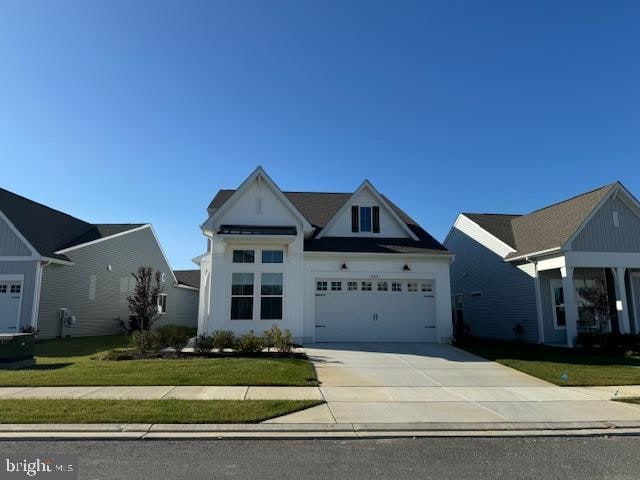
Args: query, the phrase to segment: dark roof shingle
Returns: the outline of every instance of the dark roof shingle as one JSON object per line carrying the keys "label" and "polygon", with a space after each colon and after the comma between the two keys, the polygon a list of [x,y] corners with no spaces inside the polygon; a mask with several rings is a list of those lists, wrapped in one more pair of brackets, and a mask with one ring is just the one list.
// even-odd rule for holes
{"label": "dark roof shingle", "polygon": [[[393,253],[449,253],[445,247],[428,233],[421,226],[387,198],[383,196],[385,200],[394,211],[413,233],[417,236],[418,240],[402,238],[392,239],[388,238],[344,237],[326,237],[319,239],[313,238],[305,242],[305,250],[310,251],[376,252]],[[340,209],[354,194],[351,193],[307,192],[286,192],[282,192],[295,207],[315,229],[314,237],[331,220]],[[219,208],[231,197],[235,190],[221,190],[215,195],[208,208],[210,212]]]}
{"label": "dark roof shingle", "polygon": [[34,248],[43,256],[65,260],[69,259],[63,255],[55,254],[56,251],[85,243],[139,227],[145,224],[92,224],[23,197],[4,189],[0,188],[0,209]]}
{"label": "dark roof shingle", "polygon": [[524,215],[477,214],[469,213],[462,214],[517,251],[507,255],[506,260],[535,253],[562,247],[586,220],[589,215],[611,191],[619,183],[614,183],[593,190]]}
{"label": "dark roof shingle", "polygon": [[200,270],[174,270],[174,274],[179,284],[190,286],[196,288],[200,288]]}

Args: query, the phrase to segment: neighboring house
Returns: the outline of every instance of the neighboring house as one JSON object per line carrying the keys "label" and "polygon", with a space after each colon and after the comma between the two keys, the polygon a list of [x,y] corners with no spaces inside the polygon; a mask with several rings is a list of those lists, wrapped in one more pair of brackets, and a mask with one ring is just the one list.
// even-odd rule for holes
{"label": "neighboring house", "polygon": [[31,326],[40,330],[39,338],[111,334],[121,331],[120,321],[128,321],[129,313],[127,299],[136,284],[131,274],[141,265],[150,266],[161,272],[165,287],[161,302],[165,310],[160,317],[159,324],[176,323],[196,326],[198,295],[198,286],[179,281],[173,273],[150,224],[91,224],[4,190],[0,188],[0,333],[13,333]]}
{"label": "neighboring house", "polygon": [[449,265],[453,257],[443,246],[366,181],[353,193],[282,192],[260,166],[236,190],[220,190],[208,207],[209,218],[201,227],[208,239],[208,252],[193,260],[201,266],[201,289],[199,315],[199,333],[210,333],[216,330],[233,330],[237,335],[250,331],[260,333],[275,324],[291,331],[295,340],[301,342],[351,341],[449,342],[451,334]]}
{"label": "neighboring house", "polygon": [[[611,331],[625,333],[640,332],[640,203],[621,183],[615,183],[525,215],[485,214],[460,213],[444,244],[456,257],[451,269],[454,310],[471,326],[472,335],[510,340],[519,335],[527,341],[574,346],[578,333]],[[600,292],[597,298],[603,299],[605,314],[593,316],[592,303],[585,298],[588,290]],[[516,334],[517,324],[523,328]]]}

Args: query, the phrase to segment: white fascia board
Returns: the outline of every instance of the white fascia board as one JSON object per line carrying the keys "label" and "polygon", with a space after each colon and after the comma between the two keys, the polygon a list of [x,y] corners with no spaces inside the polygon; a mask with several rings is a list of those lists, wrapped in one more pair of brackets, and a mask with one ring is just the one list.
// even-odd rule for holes
{"label": "white fascia board", "polygon": [[60,259],[56,259],[48,257],[42,257],[41,260],[47,262],[54,264],[58,264],[63,265],[70,266],[74,265],[74,262]]}
{"label": "white fascia board", "polygon": [[618,184],[611,189],[611,190],[598,204],[589,214],[578,228],[562,246],[563,250],[571,250],[573,241],[583,230],[590,221],[606,202],[614,196],[619,190],[620,184]]}
{"label": "white fascia board", "polygon": [[10,229],[19,239],[31,252],[32,259],[36,259],[40,257],[39,253],[22,234],[17,228],[4,213],[0,209],[0,218],[8,225]]}
{"label": "white fascia board", "polygon": [[522,255],[507,259],[504,260],[507,262],[512,262],[522,260],[528,260],[537,257],[549,255],[557,253],[563,251],[562,247],[556,247],[544,250]]}
{"label": "white fascia board", "polygon": [[195,264],[199,266],[200,266],[201,262],[205,257],[209,255],[209,252],[206,252],[194,258],[191,261]]}
{"label": "white fascia board", "polygon": [[[507,255],[516,251],[515,249],[485,229],[465,215],[461,213],[458,216],[450,232],[445,240],[445,244],[454,229],[456,229],[464,233],[504,259]],[[499,250],[487,241],[489,238],[503,248]],[[486,236],[483,240],[482,236]]]}
{"label": "white fascia board", "polygon": [[197,291],[201,290],[199,288],[188,285],[178,283],[173,285],[176,288],[188,289],[189,290]]}
{"label": "white fascia board", "polygon": [[147,224],[147,226],[150,230],[159,249],[165,261],[168,266],[170,271],[173,278],[174,284],[178,284],[178,281],[176,277],[172,267],[167,256],[166,255],[158,238],[151,224]]}
{"label": "white fascia board", "polygon": [[[381,206],[383,206],[387,211],[401,226],[404,230],[413,240],[418,241],[418,237],[411,231],[407,225],[376,189],[368,180],[364,180],[343,206],[339,209],[325,226],[318,234],[315,238],[323,238],[325,231],[329,231],[331,227],[335,224],[342,215],[346,214],[347,210],[351,207],[352,200],[364,190],[368,189]],[[373,238],[375,235],[371,234]]]}
{"label": "white fascia board", "polygon": [[232,242],[235,244],[284,244],[291,244],[296,240],[297,236],[291,235],[259,235],[217,234],[217,238],[223,240],[227,243]]}
{"label": "white fascia board", "polygon": [[146,228],[150,228],[152,224],[146,224],[144,225],[127,230],[111,235],[87,242],[74,246],[60,250],[59,250],[54,253],[58,254],[62,254],[82,248],[92,245],[118,237],[128,234],[136,232]]}
{"label": "white fascia board", "polygon": [[302,214],[284,194],[274,181],[268,175],[262,167],[258,166],[242,183],[234,192],[215,212],[211,214],[209,218],[201,227],[204,231],[212,232],[212,226],[215,222],[215,219],[220,217],[226,211],[249,189],[253,182],[259,179],[263,180],[266,184],[289,210],[296,216],[301,223],[304,232],[312,232],[313,228],[306,218]]}
{"label": "white fascia board", "polygon": [[624,194],[623,200],[630,206],[636,215],[640,218],[640,202],[622,183],[617,182],[615,197],[620,193]]}
{"label": "white fascia board", "polygon": [[410,260],[443,260],[448,262],[454,258],[454,253],[448,253],[435,254],[429,253],[388,253],[366,252],[330,252],[314,251],[310,252],[306,251],[302,254],[304,258],[326,258],[330,257],[342,260],[347,260],[350,258],[355,258],[360,259],[364,258],[381,259],[396,259],[400,262]]}

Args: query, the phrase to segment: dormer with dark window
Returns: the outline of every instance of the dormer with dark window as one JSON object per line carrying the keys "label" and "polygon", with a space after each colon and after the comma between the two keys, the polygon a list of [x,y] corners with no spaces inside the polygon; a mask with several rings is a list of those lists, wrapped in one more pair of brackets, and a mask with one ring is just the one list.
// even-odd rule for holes
{"label": "dormer with dark window", "polygon": [[352,232],[373,233],[380,233],[380,207],[377,205],[352,205],[351,209],[352,221]]}
{"label": "dormer with dark window", "polygon": [[401,219],[397,210],[368,181],[364,181],[361,185],[334,215],[317,236],[318,239],[325,237],[372,237],[407,239],[418,240],[414,234],[408,227],[406,222]]}

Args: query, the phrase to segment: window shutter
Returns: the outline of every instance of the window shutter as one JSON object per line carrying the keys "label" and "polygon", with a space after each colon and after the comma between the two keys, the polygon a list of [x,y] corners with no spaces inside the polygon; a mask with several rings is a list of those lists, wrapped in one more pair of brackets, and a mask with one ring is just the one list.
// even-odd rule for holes
{"label": "window shutter", "polygon": [[378,206],[374,206],[372,207],[373,227],[373,233],[380,233],[380,207]]}
{"label": "window shutter", "polygon": [[351,209],[352,213],[352,232],[358,232],[359,230],[359,213],[358,206],[354,205],[353,205]]}

